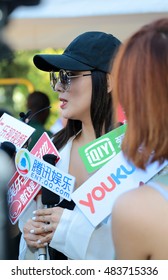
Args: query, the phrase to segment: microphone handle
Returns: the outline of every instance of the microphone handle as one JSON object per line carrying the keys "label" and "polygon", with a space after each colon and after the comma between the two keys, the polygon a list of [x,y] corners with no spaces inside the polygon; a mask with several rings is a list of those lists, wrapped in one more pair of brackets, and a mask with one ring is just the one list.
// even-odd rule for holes
{"label": "microphone handle", "polygon": [[[39,248],[38,251],[38,260],[47,260],[47,256],[46,247],[42,247],[44,248]],[[40,209],[41,207],[41,196],[39,193],[36,198],[36,203],[37,209]]]}
{"label": "microphone handle", "polygon": [[38,260],[47,260],[46,253],[46,248],[45,247],[43,248],[39,248],[38,251]]}
{"label": "microphone handle", "polygon": [[[54,205],[59,203],[60,201],[60,197],[56,194],[54,193],[42,186],[42,203],[43,205],[47,205],[47,208],[51,208],[55,206]],[[58,157],[54,154],[46,154],[43,156],[43,160],[48,163],[49,163],[54,166],[55,166],[57,158]]]}

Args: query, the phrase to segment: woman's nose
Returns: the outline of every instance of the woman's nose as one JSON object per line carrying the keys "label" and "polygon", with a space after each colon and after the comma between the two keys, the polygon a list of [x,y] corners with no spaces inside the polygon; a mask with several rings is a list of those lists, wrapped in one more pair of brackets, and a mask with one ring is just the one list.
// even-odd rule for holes
{"label": "woman's nose", "polygon": [[63,88],[61,83],[58,81],[55,86],[55,91],[58,92],[64,92],[64,88]]}

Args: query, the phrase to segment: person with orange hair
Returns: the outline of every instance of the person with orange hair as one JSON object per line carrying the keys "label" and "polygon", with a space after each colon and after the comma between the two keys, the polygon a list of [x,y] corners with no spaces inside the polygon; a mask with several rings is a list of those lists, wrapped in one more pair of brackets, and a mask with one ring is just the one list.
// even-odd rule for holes
{"label": "person with orange hair", "polygon": [[[125,113],[127,121],[127,130],[122,145],[122,149],[126,157],[137,167],[145,170],[147,165],[153,162],[163,163],[168,157],[168,120],[167,116],[168,108],[168,19],[164,18],[146,25],[140,29],[121,45],[114,64],[112,77],[113,81],[113,91],[114,111],[118,103],[120,103]],[[168,259],[168,165],[164,169],[147,183],[140,187],[122,194],[116,201],[112,211],[112,234],[115,247],[116,259]]]}

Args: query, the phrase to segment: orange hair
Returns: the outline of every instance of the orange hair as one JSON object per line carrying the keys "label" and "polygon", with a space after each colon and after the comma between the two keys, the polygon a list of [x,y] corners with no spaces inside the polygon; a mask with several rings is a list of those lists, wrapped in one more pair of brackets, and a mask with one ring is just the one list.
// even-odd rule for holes
{"label": "orange hair", "polygon": [[114,62],[112,75],[113,79],[113,91],[114,109],[117,119],[117,113],[116,109],[120,103],[125,113],[128,125],[122,146],[123,151],[128,158],[138,167],[144,169],[149,160],[152,162],[156,161],[163,162],[163,160],[168,159],[168,19],[164,18],[156,21],[143,27],[129,38],[124,44],[120,46],[118,53]]}

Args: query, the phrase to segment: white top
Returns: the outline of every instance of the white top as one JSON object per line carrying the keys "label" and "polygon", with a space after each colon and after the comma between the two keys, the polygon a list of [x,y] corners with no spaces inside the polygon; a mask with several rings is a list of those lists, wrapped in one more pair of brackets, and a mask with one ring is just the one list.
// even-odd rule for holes
{"label": "white top", "polygon": [[[66,255],[69,259],[84,260],[111,260],[115,258],[114,245],[113,247],[111,228],[111,214],[100,224],[95,228],[93,226],[76,205],[73,210],[64,209],[61,219],[50,243],[50,246]],[[60,152],[61,157],[62,159],[57,163],[57,167],[63,171],[68,173],[70,157],[70,153],[74,137],[72,137],[65,146]],[[22,234],[21,238],[20,245],[19,259],[38,259],[38,250],[30,250],[25,241]],[[23,226],[27,220],[33,216],[33,212],[36,208],[36,202],[33,200],[25,211],[20,218],[19,225],[21,232],[23,232]]]}

